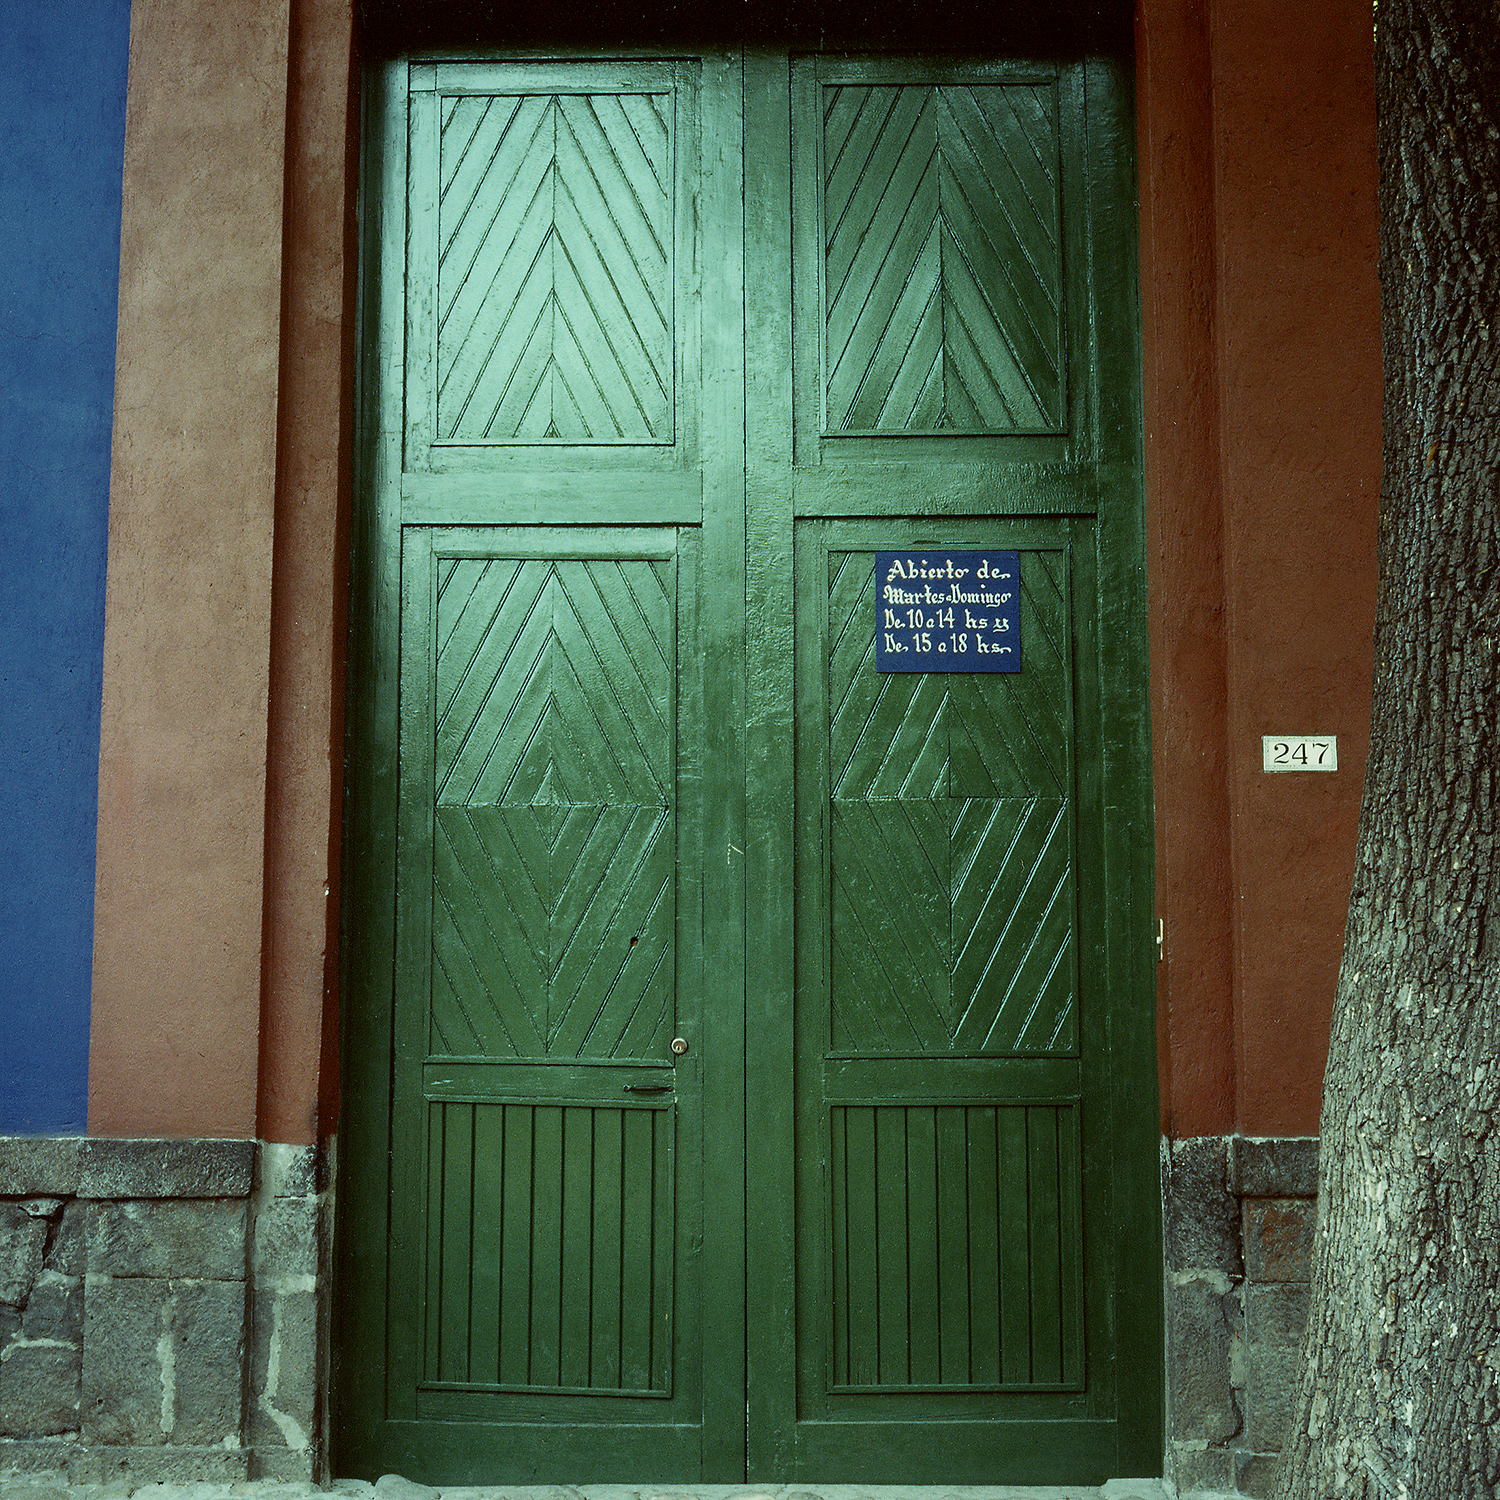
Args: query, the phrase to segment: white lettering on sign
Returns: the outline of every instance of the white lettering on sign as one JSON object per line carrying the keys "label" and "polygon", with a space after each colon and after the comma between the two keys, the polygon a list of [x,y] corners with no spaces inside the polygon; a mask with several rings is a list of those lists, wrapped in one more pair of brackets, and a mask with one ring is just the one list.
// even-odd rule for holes
{"label": "white lettering on sign", "polygon": [[878,672],[1018,672],[1021,668],[1019,555],[1016,549],[993,551],[876,553],[876,579],[878,586],[876,636]]}
{"label": "white lettering on sign", "polygon": [[1338,770],[1337,743],[1336,735],[1266,735],[1262,737],[1263,751],[1263,770],[1268,773],[1303,771],[1331,772]]}

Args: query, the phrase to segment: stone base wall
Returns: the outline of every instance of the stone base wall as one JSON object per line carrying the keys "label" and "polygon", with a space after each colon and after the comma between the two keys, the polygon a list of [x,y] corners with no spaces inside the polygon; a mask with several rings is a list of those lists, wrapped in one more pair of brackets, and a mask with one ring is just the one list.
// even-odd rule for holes
{"label": "stone base wall", "polygon": [[0,1138],[0,1470],[63,1470],[74,1483],[320,1478],[326,1322],[320,1295],[328,1202],[315,1150],[240,1140],[125,1140],[98,1138]]}
{"label": "stone base wall", "polygon": [[1301,1366],[1301,1342],[1307,1316],[1317,1181],[1318,1138],[1199,1137],[1163,1143],[1163,1187],[1165,1211],[1168,1404],[1168,1467],[1182,1497],[1209,1494],[1269,1496],[1276,1462],[1288,1429]]}
{"label": "stone base wall", "polygon": [[[239,1140],[162,1141],[91,1138],[0,1138],[0,1470],[65,1470],[73,1483],[325,1478],[323,1427],[328,1364],[329,1208],[326,1165],[314,1150]],[[1182,1495],[1266,1495],[1291,1414],[1306,1315],[1317,1170],[1317,1138],[1201,1137],[1164,1143],[1169,1472]]]}

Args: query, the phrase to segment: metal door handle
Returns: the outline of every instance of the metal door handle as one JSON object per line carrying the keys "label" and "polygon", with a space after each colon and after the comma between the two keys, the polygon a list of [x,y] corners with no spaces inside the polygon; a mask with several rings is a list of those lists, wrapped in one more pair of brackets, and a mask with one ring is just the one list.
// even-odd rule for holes
{"label": "metal door handle", "polygon": [[673,1084],[667,1083],[665,1084],[629,1084],[624,1086],[624,1091],[634,1093],[661,1093],[672,1092]]}

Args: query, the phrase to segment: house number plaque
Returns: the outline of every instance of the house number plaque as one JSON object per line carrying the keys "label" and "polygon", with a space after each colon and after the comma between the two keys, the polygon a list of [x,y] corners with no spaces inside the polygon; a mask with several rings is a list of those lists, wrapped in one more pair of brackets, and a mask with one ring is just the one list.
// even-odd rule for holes
{"label": "house number plaque", "polygon": [[876,554],[877,608],[876,635],[878,672],[1019,672],[1021,664],[1018,552],[1014,551],[963,551],[880,552]]}

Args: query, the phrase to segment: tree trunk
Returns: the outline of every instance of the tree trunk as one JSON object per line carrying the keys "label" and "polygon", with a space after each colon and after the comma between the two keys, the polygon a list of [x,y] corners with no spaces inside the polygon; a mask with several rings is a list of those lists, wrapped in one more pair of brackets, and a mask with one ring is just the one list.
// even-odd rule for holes
{"label": "tree trunk", "polygon": [[1359,1496],[1430,1500],[1494,1497],[1500,1484],[1500,835],[1496,817],[1500,628],[1500,136],[1500,4],[1495,0],[1378,0],[1376,38],[1385,386],[1384,468],[1371,749],[1323,1102],[1319,1218],[1304,1380],[1279,1479],[1278,1500]]}

